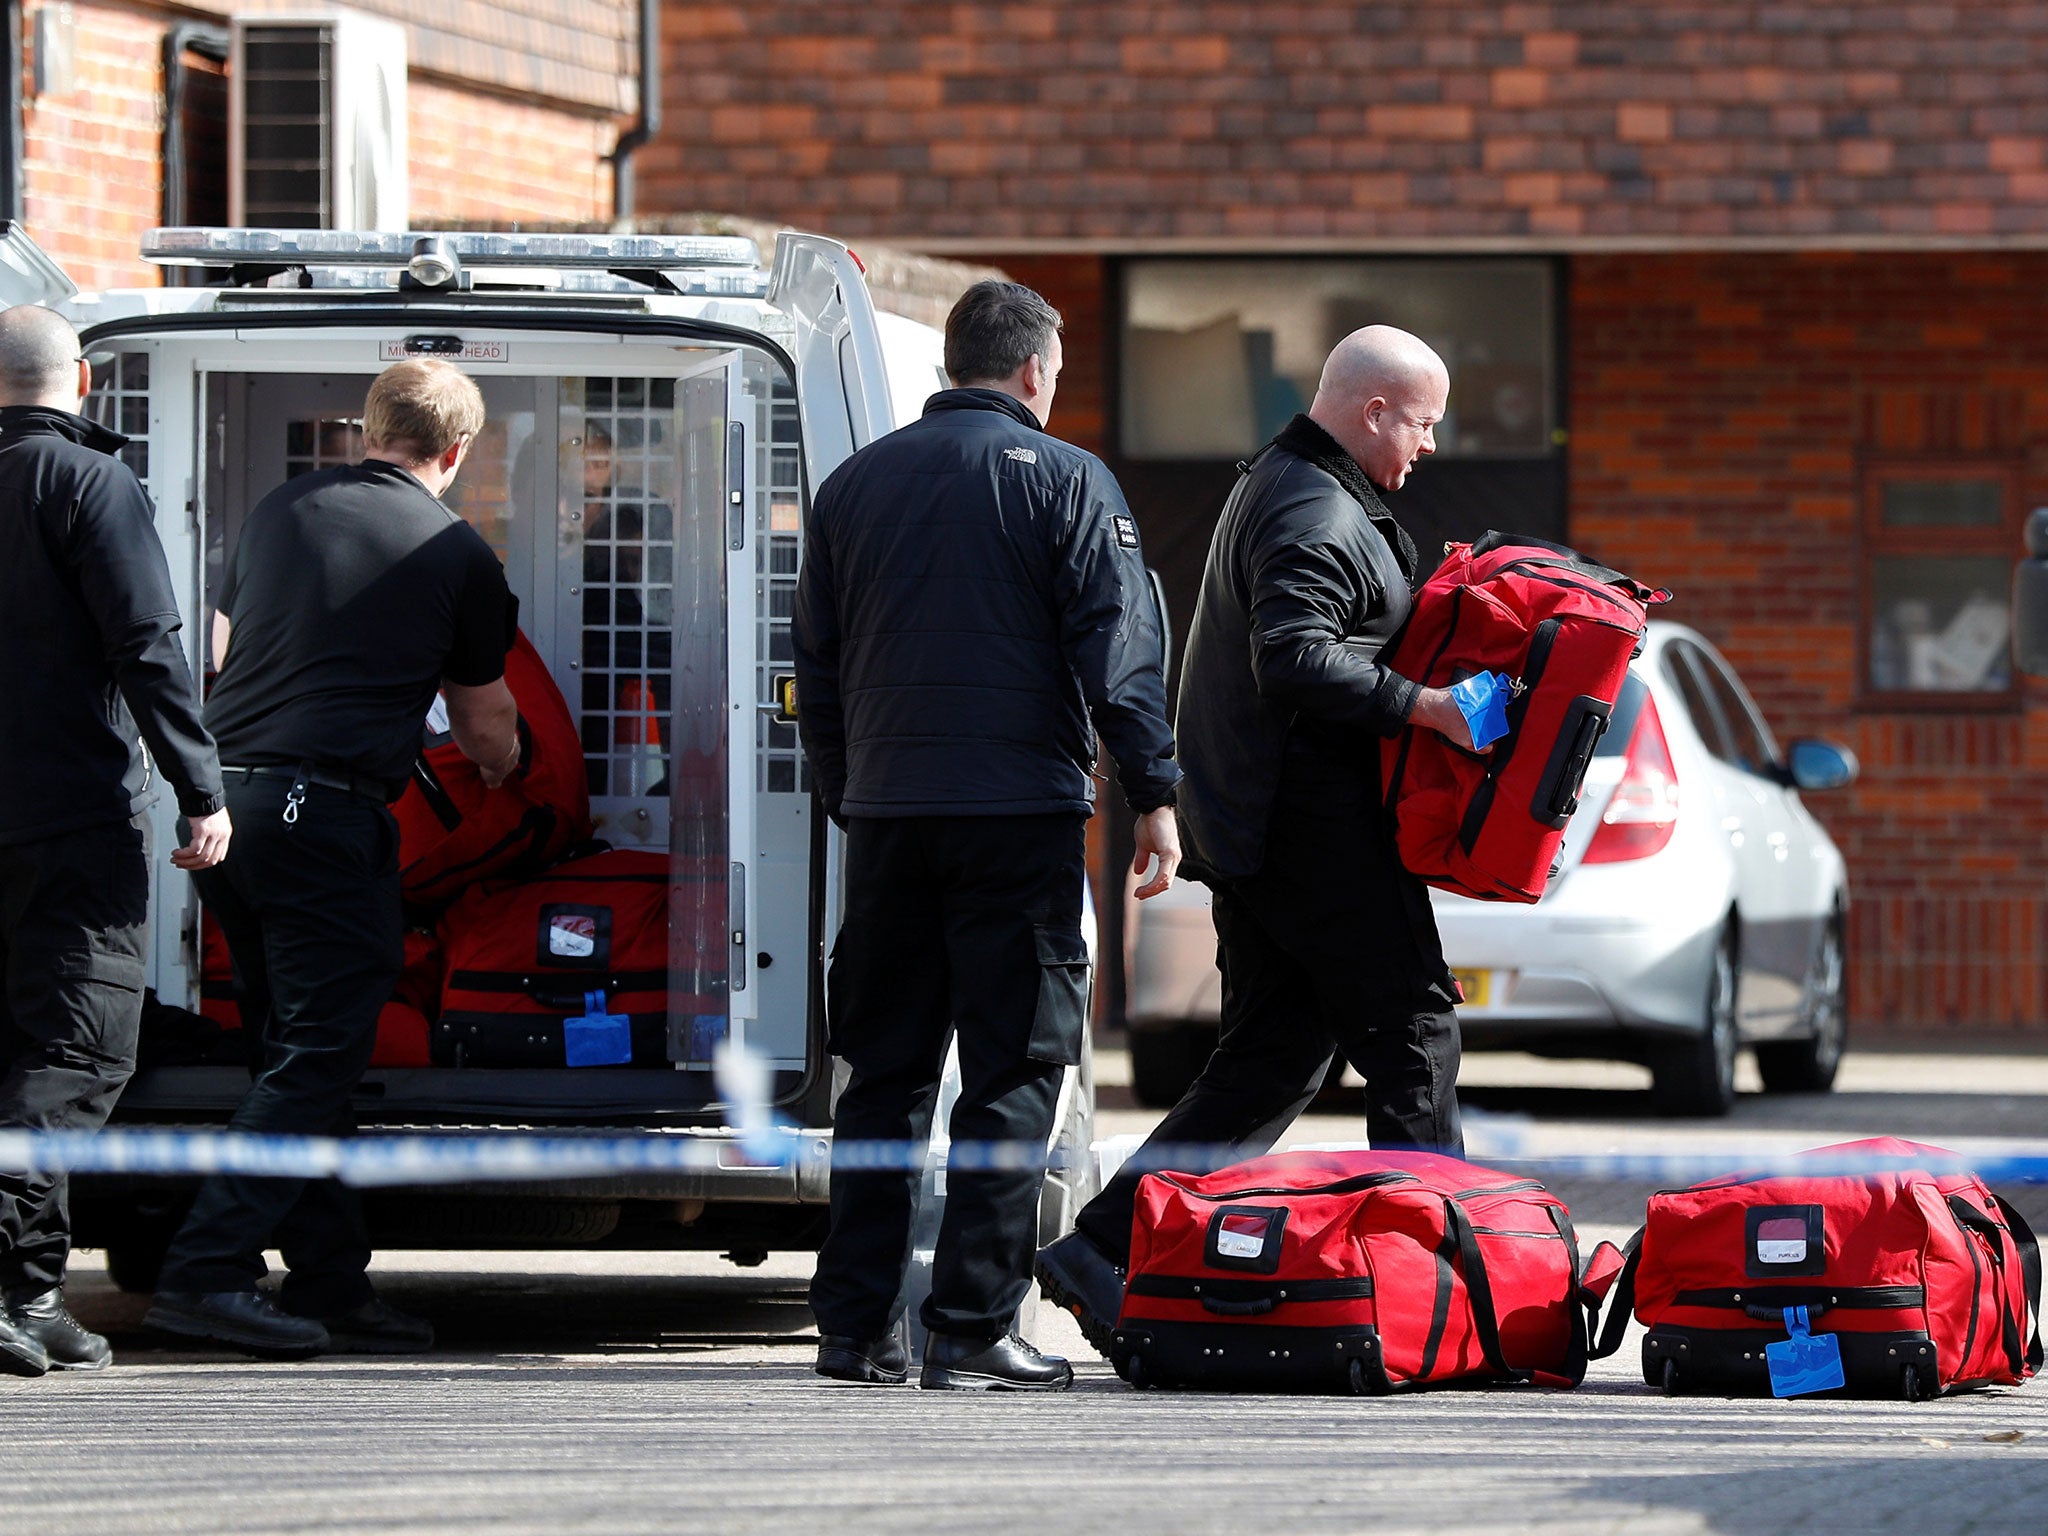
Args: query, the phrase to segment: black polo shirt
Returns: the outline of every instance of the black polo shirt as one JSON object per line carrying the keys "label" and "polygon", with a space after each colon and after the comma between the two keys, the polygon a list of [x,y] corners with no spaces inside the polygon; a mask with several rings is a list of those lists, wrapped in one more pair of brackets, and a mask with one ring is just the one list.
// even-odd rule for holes
{"label": "black polo shirt", "polygon": [[396,796],[420,750],[424,717],[442,680],[477,687],[501,678],[518,617],[500,560],[482,538],[408,472],[388,462],[371,460],[296,477],[258,502],[241,529],[218,604],[232,626],[227,654],[204,714],[225,766],[299,765],[382,780]]}

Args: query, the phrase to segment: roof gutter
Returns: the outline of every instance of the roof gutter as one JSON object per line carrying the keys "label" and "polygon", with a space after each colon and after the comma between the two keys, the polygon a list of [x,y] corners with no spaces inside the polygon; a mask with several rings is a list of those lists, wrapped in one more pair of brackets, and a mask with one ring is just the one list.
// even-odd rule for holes
{"label": "roof gutter", "polygon": [[[632,156],[658,133],[662,123],[660,0],[639,0],[638,83],[639,117],[621,133],[609,158],[614,170],[614,219],[622,223],[635,217],[635,193]],[[18,5],[19,0],[7,0],[10,5]]]}

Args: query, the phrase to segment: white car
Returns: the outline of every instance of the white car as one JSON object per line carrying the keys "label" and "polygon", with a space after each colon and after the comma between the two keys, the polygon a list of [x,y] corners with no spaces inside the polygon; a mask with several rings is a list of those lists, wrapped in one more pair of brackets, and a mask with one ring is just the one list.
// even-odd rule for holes
{"label": "white car", "polygon": [[[1794,740],[1784,754],[1730,667],[1703,637],[1676,624],[1654,622],[1589,769],[1558,872],[1536,905],[1483,902],[1432,890],[1445,955],[1466,995],[1459,1012],[1467,1047],[1640,1061],[1650,1066],[1658,1106],[1675,1113],[1722,1114],[1733,1105],[1736,1053],[1751,1046],[1768,1091],[1823,1091],[1831,1087],[1846,1035],[1846,873],[1843,858],[1798,792],[1842,787],[1855,777],[1856,761],[1844,747],[1813,739]],[[1214,1038],[1220,995],[1206,889],[1191,885],[1135,908],[1130,923],[1128,1010],[1135,1090],[1143,1102],[1171,1101],[1199,1069]]]}

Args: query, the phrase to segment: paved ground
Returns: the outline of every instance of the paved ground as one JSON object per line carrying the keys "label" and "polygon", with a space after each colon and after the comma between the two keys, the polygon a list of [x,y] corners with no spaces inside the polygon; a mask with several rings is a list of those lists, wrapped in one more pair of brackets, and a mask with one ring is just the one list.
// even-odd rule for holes
{"label": "paved ground", "polygon": [[[826,1520],[836,1532],[1571,1532],[2043,1531],[2048,1523],[2048,1384],[1917,1405],[1665,1399],[1641,1385],[1628,1347],[1573,1394],[1507,1390],[1353,1400],[1132,1393],[1089,1356],[1066,1318],[1041,1311],[1039,1341],[1075,1352],[1082,1379],[1063,1399],[990,1399],[830,1387],[811,1377],[803,1259],[782,1255],[754,1272],[677,1255],[399,1254],[379,1260],[380,1282],[393,1299],[436,1320],[443,1347],[421,1362],[330,1359],[285,1368],[156,1347],[136,1331],[142,1303],[116,1292],[83,1254],[74,1288],[80,1312],[115,1335],[121,1362],[102,1376],[0,1381],[0,1532],[67,1533],[779,1531]],[[1704,1140],[1760,1148],[1899,1131],[1953,1143],[2048,1133],[2048,1058],[1924,1054],[1852,1057],[1837,1096],[1800,1100],[1749,1098]],[[1478,1056],[1469,1066],[1476,1156],[1494,1143],[1569,1151],[1696,1143],[1703,1129],[1650,1120],[1629,1070]],[[1591,1235],[1620,1235],[1641,1210],[1641,1191],[1587,1188],[1568,1192]],[[1152,1117],[1125,1109],[1113,1081],[1104,1091],[1104,1131],[1141,1128]],[[1330,1115],[1302,1122],[1301,1141],[1356,1135],[1356,1121]]]}

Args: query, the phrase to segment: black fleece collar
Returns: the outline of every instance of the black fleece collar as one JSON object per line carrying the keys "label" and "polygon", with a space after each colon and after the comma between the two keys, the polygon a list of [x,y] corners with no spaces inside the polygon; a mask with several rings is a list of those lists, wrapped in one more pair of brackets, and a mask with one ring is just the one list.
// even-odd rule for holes
{"label": "black fleece collar", "polygon": [[17,405],[0,407],[0,436],[55,435],[111,456],[129,443],[128,438],[79,415],[45,406]]}
{"label": "black fleece collar", "polygon": [[1357,501],[1393,549],[1405,578],[1413,582],[1418,566],[1418,555],[1412,540],[1386,507],[1377,488],[1331,434],[1305,414],[1298,412],[1273,440],[1274,446],[1304,459],[1332,476]]}
{"label": "black fleece collar", "polygon": [[924,415],[941,411],[975,409],[994,410],[1007,414],[1035,430],[1044,431],[1043,425],[1026,405],[1000,390],[970,387],[949,389],[935,394],[925,402]]}

